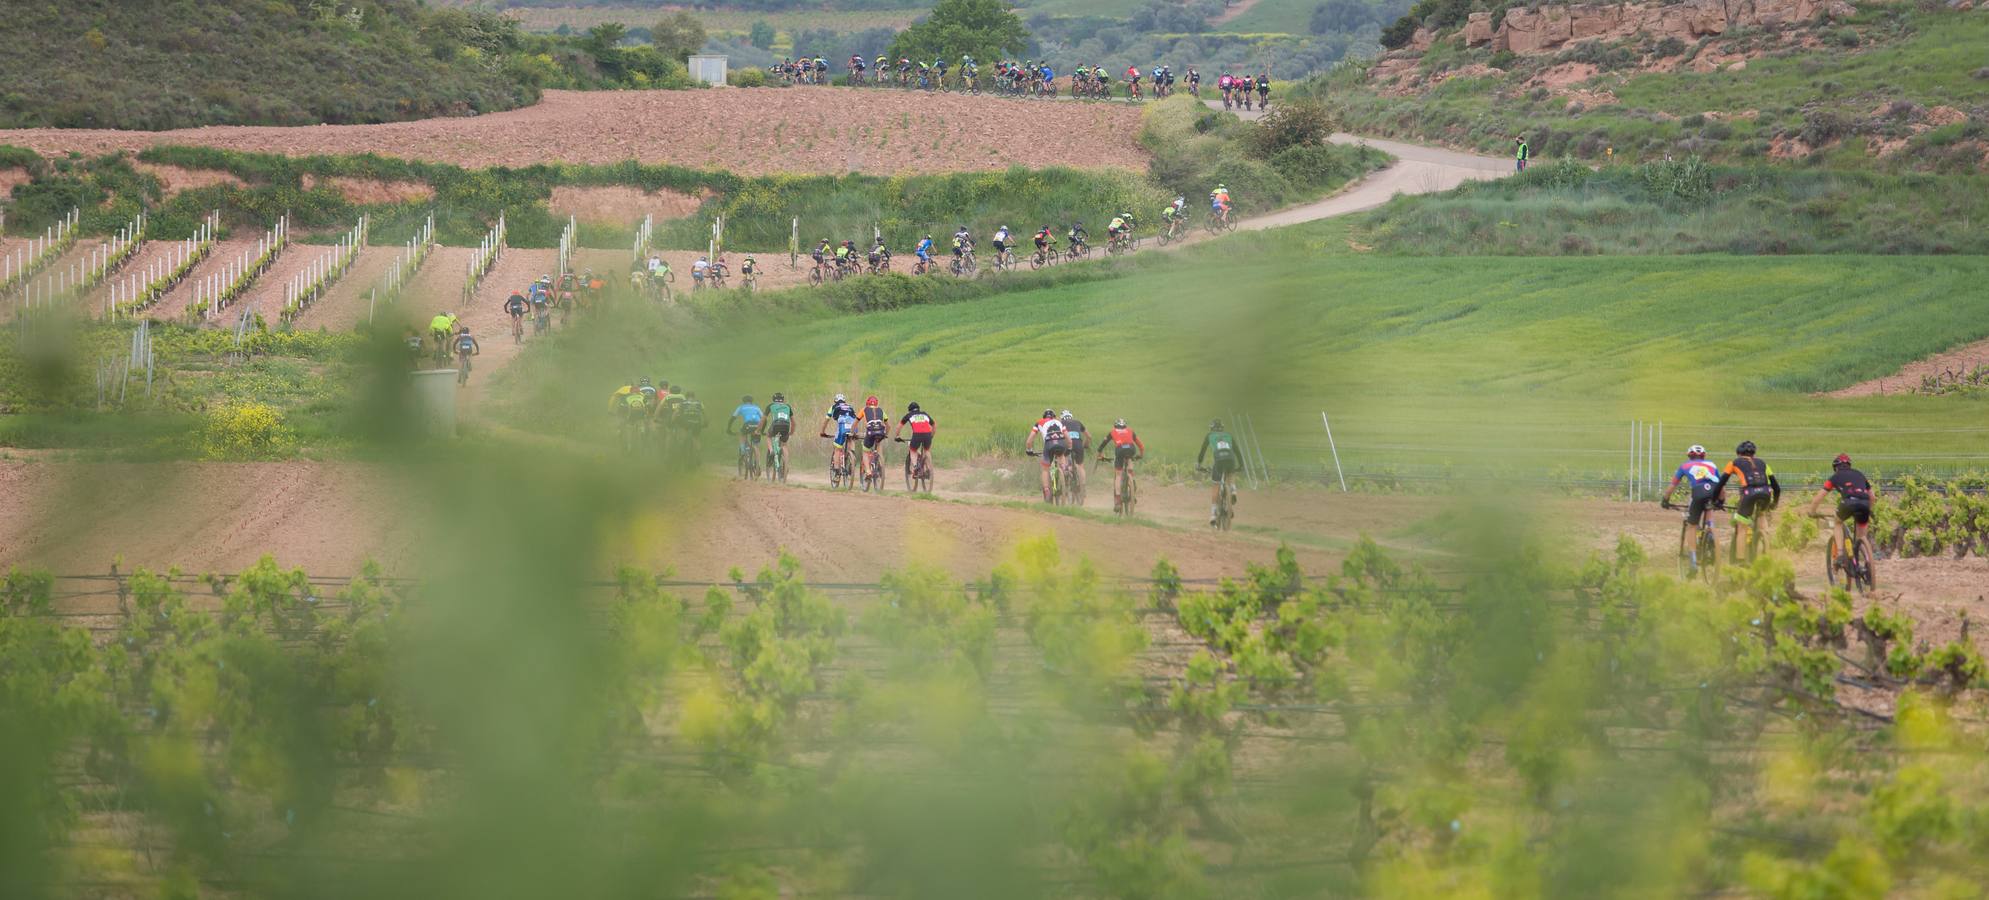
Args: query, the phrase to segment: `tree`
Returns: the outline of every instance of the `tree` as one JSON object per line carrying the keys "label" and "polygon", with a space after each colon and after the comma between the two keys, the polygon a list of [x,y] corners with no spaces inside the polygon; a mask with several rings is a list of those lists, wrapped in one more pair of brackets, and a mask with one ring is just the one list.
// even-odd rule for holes
{"label": "tree", "polygon": [[1352,33],[1361,26],[1374,20],[1371,8],[1361,0],[1327,0],[1314,8],[1309,21],[1309,29],[1313,34]]}
{"label": "tree", "polygon": [[702,24],[689,12],[680,10],[657,22],[651,29],[651,40],[655,47],[667,57],[680,62],[701,51],[707,39],[707,34]]}
{"label": "tree", "polygon": [[756,20],[750,25],[749,38],[749,44],[764,51],[770,48],[776,37],[775,29],[766,20]]}
{"label": "tree", "polygon": [[1030,35],[1019,17],[1001,0],[941,0],[926,19],[907,28],[892,43],[889,56],[956,60],[963,55],[971,55],[980,60],[991,61],[1006,56],[1019,56],[1028,50]]}

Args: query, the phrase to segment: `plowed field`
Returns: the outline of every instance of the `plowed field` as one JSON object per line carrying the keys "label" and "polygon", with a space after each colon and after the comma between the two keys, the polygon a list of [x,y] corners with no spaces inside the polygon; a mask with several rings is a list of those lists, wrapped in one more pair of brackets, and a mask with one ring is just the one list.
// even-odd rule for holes
{"label": "plowed field", "polygon": [[296,155],[368,153],[478,167],[540,163],[611,163],[632,159],[749,174],[860,172],[874,174],[987,170],[1015,163],[1144,168],[1145,156],[1135,139],[1141,112],[1127,105],[1031,102],[991,98],[796,87],[689,91],[549,92],[533,107],[488,115],[372,125],[285,127],[220,126],[159,132],[45,129],[0,130],[0,144],[24,145],[44,154],[135,150],[163,143]]}

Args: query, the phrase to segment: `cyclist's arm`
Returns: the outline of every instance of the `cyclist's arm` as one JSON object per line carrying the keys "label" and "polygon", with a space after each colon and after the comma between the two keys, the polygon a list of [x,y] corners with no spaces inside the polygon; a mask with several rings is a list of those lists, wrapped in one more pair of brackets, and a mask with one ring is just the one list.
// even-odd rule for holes
{"label": "cyclist's arm", "polygon": [[1675,493],[1682,480],[1681,476],[1675,475],[1664,494],[1660,499],[1660,505],[1668,504]]}
{"label": "cyclist's arm", "polygon": [[1724,489],[1730,480],[1733,470],[1730,463],[1726,470],[1723,470],[1719,479],[1714,488],[1713,494],[1715,498],[1723,496]]}
{"label": "cyclist's arm", "polygon": [[1806,509],[1804,514],[1814,516],[1817,512],[1818,508],[1831,492],[1827,482],[1825,487],[1819,490],[1819,492],[1813,497],[1812,501]]}
{"label": "cyclist's arm", "polygon": [[1143,458],[1145,450],[1143,442],[1138,436],[1135,431],[1132,435],[1134,443],[1138,450],[1137,458]]}
{"label": "cyclist's arm", "polygon": [[1209,450],[1210,446],[1209,440],[1205,437],[1198,452],[1197,459],[1197,467],[1201,466]]}
{"label": "cyclist's arm", "polygon": [[829,426],[833,421],[832,417],[825,416],[821,426],[818,431],[818,437],[828,437],[827,431]]}
{"label": "cyclist's arm", "polygon": [[736,412],[728,418],[725,430],[727,434],[733,434],[733,423],[739,420],[739,416]]}
{"label": "cyclist's arm", "polygon": [[1025,440],[1025,453],[1033,448],[1040,433],[1036,427],[1032,426],[1029,430],[1028,434]]}
{"label": "cyclist's arm", "polygon": [[1768,470],[1767,473],[1768,482],[1773,492],[1771,506],[1779,506],[1782,490],[1778,480],[1772,470]]}

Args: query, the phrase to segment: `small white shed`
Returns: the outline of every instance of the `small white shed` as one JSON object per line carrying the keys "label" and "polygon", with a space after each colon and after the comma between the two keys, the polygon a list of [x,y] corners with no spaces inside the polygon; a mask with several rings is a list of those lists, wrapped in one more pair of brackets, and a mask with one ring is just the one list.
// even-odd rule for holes
{"label": "small white shed", "polygon": [[691,77],[708,85],[721,86],[726,85],[728,57],[721,55],[693,55],[688,58],[687,66]]}

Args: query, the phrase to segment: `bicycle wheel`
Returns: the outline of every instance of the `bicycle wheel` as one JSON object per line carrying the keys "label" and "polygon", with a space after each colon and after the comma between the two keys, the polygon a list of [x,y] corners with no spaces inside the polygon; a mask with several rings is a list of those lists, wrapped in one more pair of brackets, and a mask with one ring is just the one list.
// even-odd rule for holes
{"label": "bicycle wheel", "polygon": [[823,274],[820,267],[815,267],[809,271],[808,279],[811,286],[820,287],[823,283]]}
{"label": "bicycle wheel", "polygon": [[1702,528],[1695,545],[1694,561],[1699,573],[1709,582],[1715,579],[1720,557],[1718,552],[1717,541],[1710,529]]}
{"label": "bicycle wheel", "polygon": [[1122,504],[1122,515],[1129,518],[1133,516],[1137,501],[1137,494],[1136,481],[1129,468],[1125,480]]}
{"label": "bicycle wheel", "polygon": [[1826,547],[1825,564],[1828,583],[1832,588],[1845,587],[1843,577],[1845,573],[1843,564],[1840,560],[1840,541],[1838,536],[1833,535],[1828,542]]}
{"label": "bicycle wheel", "polygon": [[1851,561],[1854,571],[1856,584],[1861,594],[1868,593],[1876,588],[1875,554],[1872,553],[1868,538],[1860,538],[1854,544],[1854,551]]}

